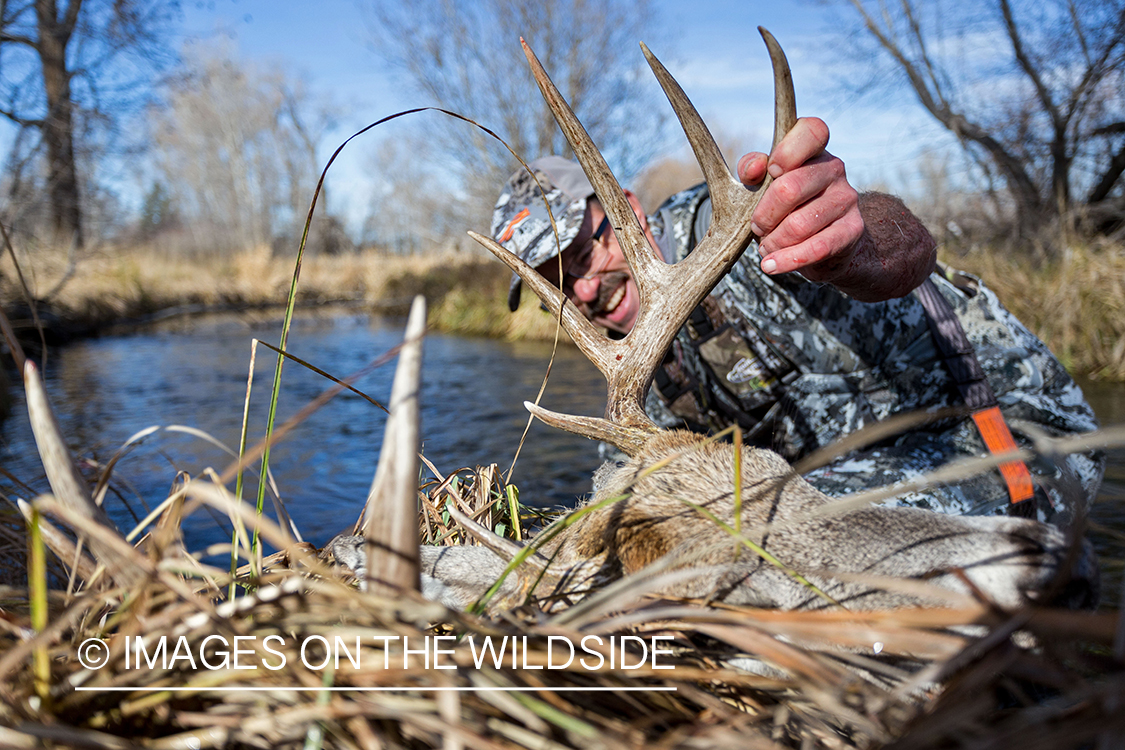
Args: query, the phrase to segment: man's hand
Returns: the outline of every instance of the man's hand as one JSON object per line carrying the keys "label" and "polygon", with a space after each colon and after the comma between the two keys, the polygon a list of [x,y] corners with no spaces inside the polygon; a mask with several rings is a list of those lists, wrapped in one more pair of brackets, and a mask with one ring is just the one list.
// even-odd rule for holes
{"label": "man's hand", "polygon": [[[935,243],[920,222],[896,199],[880,195],[881,200],[863,202],[854,188],[848,183],[843,162],[825,150],[829,139],[828,126],[819,118],[801,118],[771,154],[748,153],[739,160],[738,177],[746,186],[760,183],[768,172],[774,179],[757,206],[752,217],[754,232],[760,237],[761,268],[767,275],[798,271],[811,281],[831,284],[860,301],[877,301],[907,295],[932,271],[936,260]],[[865,219],[869,225],[874,218],[882,227],[888,220],[899,232],[868,232]]]}
{"label": "man's hand", "polygon": [[774,179],[753,214],[754,231],[760,238],[759,249],[763,257],[762,268],[767,274],[799,271],[810,280],[829,282],[849,265],[864,229],[864,223],[858,208],[858,194],[847,181],[843,161],[825,151],[830,136],[826,124],[818,118],[801,118],[768,158],[760,153],[748,153],[738,163],[738,177],[746,185],[761,183],[767,171]]}

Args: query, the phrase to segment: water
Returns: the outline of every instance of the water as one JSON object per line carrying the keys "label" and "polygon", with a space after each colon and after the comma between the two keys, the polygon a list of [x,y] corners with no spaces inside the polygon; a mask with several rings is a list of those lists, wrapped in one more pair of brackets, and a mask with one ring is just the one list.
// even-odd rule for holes
{"label": "water", "polygon": [[[1102,591],[1101,602],[1103,607],[1125,607],[1125,446],[1107,450],[1107,467],[1101,488],[1090,513],[1091,529],[1088,535],[1098,553],[1102,571]],[[1081,385],[1088,400],[1100,419],[1102,426],[1125,425],[1125,384],[1082,381]]]}
{"label": "water", "polygon": [[[237,447],[252,337],[276,343],[281,329],[273,320],[257,324],[246,318],[220,318],[171,329],[83,341],[52,352],[45,378],[69,446],[86,459],[104,465],[131,435],[151,425],[186,425],[205,431],[227,445]],[[424,453],[442,473],[496,462],[506,473],[528,418],[521,402],[535,399],[552,347],[536,342],[513,343],[430,334],[425,343],[421,406]],[[288,509],[305,538],[319,545],[352,525],[366,497],[382,438],[385,414],[361,398],[346,391],[305,421],[272,452],[271,468]],[[131,527],[130,517],[165,497],[178,469],[197,477],[209,466],[221,471],[231,458],[199,438],[163,431],[147,439],[117,464],[109,507],[122,525]],[[569,505],[589,491],[591,474],[598,464],[596,443],[534,422],[512,478],[526,503],[542,506]],[[403,323],[356,316],[299,318],[290,336],[289,351],[340,378],[356,372],[401,341]],[[1106,596],[1116,603],[1125,542],[1125,449],[1111,450],[1105,482],[1091,515],[1099,527],[1091,534],[1107,572]],[[601,415],[606,387],[600,374],[572,347],[559,347],[543,406],[575,414]],[[11,416],[0,424],[0,467],[39,491],[48,490],[29,429],[21,389],[12,388]],[[320,376],[290,362],[285,369],[278,422],[292,415],[331,384]],[[1125,385],[1085,382],[1082,387],[1104,424],[1125,424]],[[261,438],[274,362],[271,352],[259,351],[251,413],[251,440]],[[229,538],[218,519],[200,513],[184,522],[190,549]],[[392,365],[375,369],[354,384],[376,400],[386,400],[394,370]],[[10,483],[0,474],[0,491],[25,496]]]}
{"label": "water", "polygon": [[[281,328],[274,323],[255,326],[230,318],[197,324],[185,331],[160,331],[87,340],[51,352],[46,373],[47,389],[71,449],[103,466],[130,436],[151,425],[185,425],[202,430],[230,447],[238,446],[252,337],[277,344]],[[521,402],[535,399],[551,349],[549,343],[497,341],[430,334],[425,341],[421,400],[423,453],[443,473],[496,462],[505,473],[513,458],[528,416]],[[305,538],[319,545],[352,525],[366,499],[382,439],[385,414],[358,395],[343,392],[305,421],[272,452],[271,469],[288,509]],[[122,526],[132,526],[126,504],[136,516],[165,497],[178,470],[198,477],[208,466],[220,471],[231,461],[222,451],[197,437],[161,431],[130,452],[114,469],[114,496],[106,503]],[[542,506],[570,504],[590,489],[590,476],[598,463],[596,443],[534,422],[512,477],[525,503]],[[402,340],[402,321],[369,320],[366,316],[306,318],[295,322],[288,345],[291,353],[340,378],[360,370]],[[604,408],[605,380],[572,346],[559,347],[542,405],[559,411],[600,416]],[[46,491],[20,388],[12,390],[11,416],[3,422],[0,467],[39,491]],[[291,361],[285,366],[278,425],[332,384]],[[263,435],[275,354],[259,348],[251,413],[251,441]],[[184,522],[190,549],[230,537],[211,517],[198,515]],[[387,401],[394,361],[357,380],[353,385],[376,400]],[[11,493],[11,485],[0,476],[0,488]]]}

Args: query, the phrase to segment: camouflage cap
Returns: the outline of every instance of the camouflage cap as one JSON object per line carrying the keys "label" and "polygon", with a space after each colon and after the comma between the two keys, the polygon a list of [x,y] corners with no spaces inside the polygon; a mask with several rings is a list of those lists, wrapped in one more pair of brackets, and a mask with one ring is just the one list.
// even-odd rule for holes
{"label": "camouflage cap", "polygon": [[[510,177],[496,203],[492,220],[491,233],[495,240],[534,268],[557,256],[560,247],[565,250],[579,233],[586,212],[587,200],[595,191],[579,164],[557,156],[546,156],[528,163],[538,180],[538,186],[527,170],[520,169]],[[519,306],[521,279],[513,273],[508,298],[510,310],[515,311]],[[557,244],[540,187],[544,190],[558,231]]]}

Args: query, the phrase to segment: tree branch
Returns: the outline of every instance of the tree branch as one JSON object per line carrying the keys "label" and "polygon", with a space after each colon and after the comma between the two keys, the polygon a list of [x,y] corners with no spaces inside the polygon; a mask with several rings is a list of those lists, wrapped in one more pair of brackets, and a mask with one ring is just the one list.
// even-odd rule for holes
{"label": "tree branch", "polygon": [[1086,201],[1089,206],[1098,203],[1107,198],[1125,170],[1125,144],[1117,152],[1096,186],[1089,192]]}
{"label": "tree branch", "polygon": [[1040,101],[1053,123],[1057,132],[1065,132],[1065,124],[1047,86],[1024,49],[1021,37],[1016,25],[1009,0],[1000,0],[1000,7],[1005,26],[1017,63],[1031,81],[1036,91]]}
{"label": "tree branch", "polygon": [[37,41],[29,37],[14,34],[10,34],[5,32],[0,32],[0,43],[13,43],[23,45],[34,49],[38,49],[38,45]]}
{"label": "tree branch", "polygon": [[969,120],[964,114],[954,111],[950,103],[936,92],[930,90],[923,75],[905,54],[883,31],[869,14],[860,0],[850,0],[860,14],[867,29],[894,59],[906,74],[921,103],[936,119],[961,140],[966,140],[976,143],[987,151],[1004,172],[1012,188],[1029,209],[1037,209],[1041,204],[1041,196],[1034,182],[1028,174],[1022,161],[1010,152],[981,126]]}
{"label": "tree branch", "polygon": [[[1120,45],[1125,27],[1125,8],[1119,15],[1111,43],[1107,45],[1097,59],[1089,63],[1087,68],[1078,84],[1074,89],[1068,102],[1068,120],[1082,109],[1087,93],[1093,89],[1096,83],[1102,80],[1107,73],[1116,66],[1109,64],[1109,59],[1113,53]],[[1078,34],[1083,40],[1083,48],[1086,58],[1090,57],[1082,34]],[[1076,19],[1075,24],[1076,33],[1080,31],[1080,26]]]}
{"label": "tree branch", "polygon": [[21,118],[15,111],[3,108],[0,108],[0,115],[8,119],[21,127],[32,127],[39,128],[44,125],[44,120],[36,118],[35,119]]}
{"label": "tree branch", "polygon": [[1117,121],[1094,129],[1091,134],[1095,136],[1125,133],[1125,121]]}
{"label": "tree branch", "polygon": [[74,31],[83,2],[83,0],[70,0],[63,19],[59,24],[60,31],[68,41]]}

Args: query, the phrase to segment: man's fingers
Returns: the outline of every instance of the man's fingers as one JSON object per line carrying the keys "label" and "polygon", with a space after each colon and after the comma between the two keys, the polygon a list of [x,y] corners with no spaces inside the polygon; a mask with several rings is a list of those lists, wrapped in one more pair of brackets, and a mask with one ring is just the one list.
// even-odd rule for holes
{"label": "man's fingers", "polygon": [[843,217],[851,207],[845,202],[830,200],[826,195],[825,199],[815,200],[790,213],[774,230],[760,240],[760,252],[764,256],[782,249],[795,246],[809,239]]}
{"label": "man's fingers", "polygon": [[[863,233],[864,224],[858,209],[858,195],[847,181],[843,162],[825,151],[829,136],[828,127],[819,118],[801,118],[769,156],[765,168],[774,179],[756,207],[752,219],[752,229],[760,237],[761,269],[770,274],[800,271],[813,281],[828,281],[846,269],[855,253],[856,242]],[[748,154],[739,162],[739,176],[745,184],[754,184],[763,165],[759,154]]]}
{"label": "man's fingers", "polygon": [[761,183],[765,178],[768,160],[767,155],[759,152],[751,152],[744,155],[739,161],[737,167],[738,178],[744,185],[753,186]]}
{"label": "man's fingers", "polygon": [[812,281],[823,282],[829,281],[845,269],[853,254],[852,249],[857,238],[853,229],[844,222],[838,221],[807,240],[794,246],[775,251],[761,261],[761,267],[764,272],[770,275],[799,271]]}
{"label": "man's fingers", "polygon": [[834,184],[842,181],[846,184],[843,162],[827,153],[822,155],[803,165],[800,169],[785,173],[771,184],[755,209],[752,219],[755,233],[761,236],[767,235],[776,229],[789,214],[829,190]]}
{"label": "man's fingers", "polygon": [[795,169],[825,151],[829,140],[829,130],[824,121],[814,117],[799,118],[794,126],[771,153],[769,158],[768,171],[775,178],[786,172]]}

